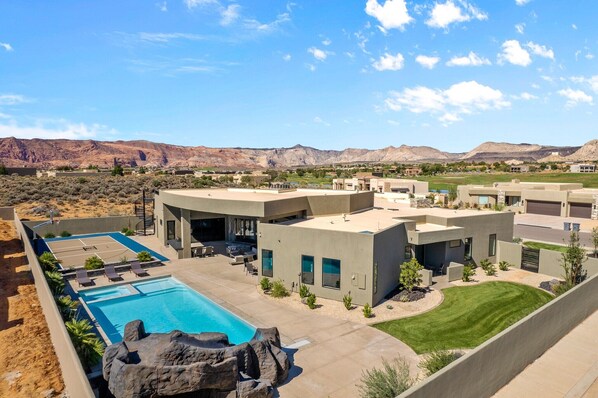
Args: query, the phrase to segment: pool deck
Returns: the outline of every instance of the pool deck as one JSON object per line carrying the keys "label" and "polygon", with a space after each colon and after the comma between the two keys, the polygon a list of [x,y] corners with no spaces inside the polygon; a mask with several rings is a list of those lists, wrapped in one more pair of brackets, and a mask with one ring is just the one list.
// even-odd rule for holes
{"label": "pool deck", "polygon": [[[230,266],[228,257],[218,255],[207,258],[196,258],[171,261],[164,266],[148,269],[151,276],[171,275],[257,327],[278,327],[283,344],[290,347],[299,346],[293,356],[293,367],[286,383],[277,389],[280,397],[341,397],[358,396],[358,385],[363,370],[380,367],[382,358],[391,360],[400,355],[410,364],[413,375],[417,374],[419,358],[412,349],[392,336],[365,325],[297,310],[262,296],[257,289],[257,276],[246,275],[242,264]],[[172,257],[171,253],[161,246],[155,237],[133,237],[136,241],[159,253]],[[95,287],[111,285],[105,277],[94,277]],[[131,272],[121,273],[124,281],[140,281]],[[70,281],[75,290],[77,283]]]}

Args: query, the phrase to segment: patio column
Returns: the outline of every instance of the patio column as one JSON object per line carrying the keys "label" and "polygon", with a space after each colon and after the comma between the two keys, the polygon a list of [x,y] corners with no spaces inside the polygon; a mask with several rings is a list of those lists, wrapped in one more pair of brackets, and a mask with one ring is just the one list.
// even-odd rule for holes
{"label": "patio column", "polygon": [[190,210],[186,209],[181,209],[181,242],[183,250],[182,251],[182,258],[191,258],[191,229]]}

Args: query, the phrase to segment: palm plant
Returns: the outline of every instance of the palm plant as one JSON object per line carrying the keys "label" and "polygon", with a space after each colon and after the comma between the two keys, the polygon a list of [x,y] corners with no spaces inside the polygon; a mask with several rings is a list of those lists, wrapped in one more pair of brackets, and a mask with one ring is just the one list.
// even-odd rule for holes
{"label": "palm plant", "polygon": [[60,296],[55,298],[56,303],[61,314],[64,320],[69,320],[75,318],[76,313],[79,303],[75,301],[69,296]]}
{"label": "palm plant", "polygon": [[75,349],[84,367],[88,370],[100,361],[104,352],[104,345],[92,330],[92,326],[87,319],[80,320],[72,319],[65,323],[66,327]]}
{"label": "palm plant", "polygon": [[56,271],[45,271],[45,276],[49,287],[51,291],[54,295],[61,295],[64,291],[65,283],[60,273]]}

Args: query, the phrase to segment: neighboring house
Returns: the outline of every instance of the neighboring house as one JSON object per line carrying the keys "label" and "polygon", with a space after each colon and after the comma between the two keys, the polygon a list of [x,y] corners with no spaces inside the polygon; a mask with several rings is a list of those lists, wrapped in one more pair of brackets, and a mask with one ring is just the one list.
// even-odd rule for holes
{"label": "neighboring house", "polygon": [[585,189],[581,183],[547,183],[521,182],[514,180],[509,183],[495,183],[490,186],[474,185],[458,186],[458,201],[471,206],[493,206],[497,204],[503,204],[517,211],[534,214],[593,219],[598,219],[598,189]]}
{"label": "neighboring house", "polygon": [[424,194],[428,193],[428,182],[406,179],[386,178],[382,178],[370,175],[360,176],[358,175],[353,178],[341,178],[333,179],[333,190],[358,191],[373,191],[379,193],[399,193],[420,194]]}
{"label": "neighboring house", "polygon": [[38,171],[37,173],[37,177],[46,177],[44,176],[51,177],[95,177],[110,176],[112,171],[99,171],[96,169],[82,169],[84,170],[70,171],[60,171],[56,170]]}
{"label": "neighboring house", "polygon": [[258,186],[270,180],[270,176],[261,172],[254,172],[250,174],[242,173],[244,174],[235,174],[233,177],[233,182],[238,185],[245,184],[256,186]]}
{"label": "neighboring house", "polygon": [[39,171],[35,168],[25,167],[6,167],[6,175],[30,176],[36,176],[38,172]]}
{"label": "neighboring house", "polygon": [[410,167],[404,169],[403,174],[406,176],[415,176],[420,175],[422,171],[421,168],[417,167]]}
{"label": "neighboring house", "polygon": [[511,173],[524,173],[529,172],[529,166],[527,165],[511,165],[510,170]]}
{"label": "neighboring house", "polygon": [[596,165],[592,164],[576,164],[570,166],[570,172],[573,173],[594,173],[596,170]]}
{"label": "neighboring house", "polygon": [[315,190],[289,190],[206,189],[202,190],[164,190],[155,196],[156,236],[165,245],[174,240],[180,248],[179,258],[191,257],[191,246],[197,243],[215,245],[243,245],[257,248],[259,278],[265,276],[283,281],[287,287],[296,289],[299,284],[307,284],[318,297],[339,300],[350,291],[356,304],[376,304],[397,285],[401,264],[415,256],[426,268],[440,272],[452,262],[479,261],[485,258],[495,261],[497,240],[511,241],[513,236],[513,213],[462,211],[439,209],[416,209],[405,207],[390,209],[374,208],[374,191],[358,192]]}

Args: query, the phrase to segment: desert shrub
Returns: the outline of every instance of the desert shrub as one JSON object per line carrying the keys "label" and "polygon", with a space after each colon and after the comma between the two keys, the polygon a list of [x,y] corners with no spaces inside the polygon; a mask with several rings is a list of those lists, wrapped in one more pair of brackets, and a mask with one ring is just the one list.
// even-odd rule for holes
{"label": "desert shrub", "polygon": [[285,297],[289,295],[289,293],[282,280],[279,279],[272,283],[271,292],[271,296],[276,298],[280,298]]}
{"label": "desert shrub", "polygon": [[133,230],[129,229],[124,233],[126,237],[127,236],[132,236],[136,233]]}
{"label": "desert shrub", "polygon": [[366,303],[363,308],[362,311],[365,318],[371,318],[373,314],[372,309],[372,308],[369,303]]}
{"label": "desert shrub", "polygon": [[374,368],[363,372],[360,382],[358,386],[360,397],[365,398],[394,398],[410,388],[414,384],[414,380],[410,377],[409,364],[402,358],[400,357],[391,362],[383,360],[381,369]]}
{"label": "desert shrub", "polygon": [[487,259],[484,259],[480,261],[480,266],[485,272],[487,268],[493,264]]}
{"label": "desert shrub", "polygon": [[473,270],[470,265],[465,265],[463,270],[463,274],[462,279],[464,282],[471,282],[473,277],[475,274],[474,268]]}
{"label": "desert shrub", "polygon": [[422,283],[422,278],[420,272],[424,267],[413,257],[409,262],[405,262],[401,265],[400,278],[400,282],[407,291],[411,291]]}
{"label": "desert shrub", "polygon": [[505,261],[500,261],[499,264],[499,269],[502,271],[508,271],[511,264]]}
{"label": "desert shrub", "polygon": [[423,359],[418,366],[424,370],[426,376],[430,376],[448,365],[452,362],[459,358],[459,353],[447,350],[436,350],[424,355]]}
{"label": "desert shrub", "polygon": [[78,301],[74,301],[70,296],[58,296],[60,297],[55,297],[55,301],[63,319],[67,320],[75,318],[76,313],[79,303]]}
{"label": "desert shrub", "polygon": [[497,274],[496,268],[494,264],[488,264],[484,270],[487,276],[493,276]]}
{"label": "desert shrub", "polygon": [[60,234],[61,237],[69,237],[73,235],[70,232],[66,231],[62,231]]}
{"label": "desert shrub", "polygon": [[53,233],[46,233],[44,236],[44,238],[49,239],[54,238],[57,236]]}
{"label": "desert shrub", "polygon": [[147,251],[142,251],[138,253],[137,254],[137,260],[141,262],[147,262],[152,260],[152,258],[151,254]]}
{"label": "desert shrub", "polygon": [[307,306],[312,310],[316,308],[316,296],[314,293],[310,293],[307,297],[306,302]]}
{"label": "desert shrub", "polygon": [[560,283],[552,285],[551,288],[553,293],[557,296],[559,296],[565,293],[574,287],[575,285],[572,284],[564,281],[561,281]]}
{"label": "desert shrub", "polygon": [[351,310],[352,308],[352,298],[350,292],[348,294],[343,296],[343,303],[345,307],[347,310]]}
{"label": "desert shrub", "polygon": [[43,253],[38,258],[39,262],[41,266],[44,271],[54,271],[56,270],[58,266],[58,262],[54,255],[50,252],[45,252]]}
{"label": "desert shrub", "polygon": [[302,284],[299,289],[299,295],[301,299],[303,299],[309,296],[310,292],[308,285]]}
{"label": "desert shrub", "polygon": [[60,273],[56,271],[45,271],[46,280],[51,291],[55,295],[61,295],[64,291],[65,283]]}
{"label": "desert shrub", "polygon": [[260,281],[260,285],[261,289],[265,292],[270,291],[272,287],[272,285],[271,281],[267,277],[263,277]]}
{"label": "desert shrub", "polygon": [[85,262],[84,268],[88,270],[91,270],[100,269],[104,267],[104,261],[97,256],[95,255],[86,259]]}

